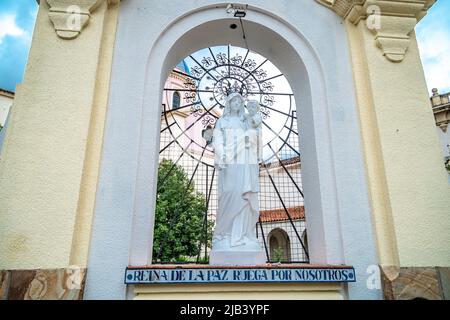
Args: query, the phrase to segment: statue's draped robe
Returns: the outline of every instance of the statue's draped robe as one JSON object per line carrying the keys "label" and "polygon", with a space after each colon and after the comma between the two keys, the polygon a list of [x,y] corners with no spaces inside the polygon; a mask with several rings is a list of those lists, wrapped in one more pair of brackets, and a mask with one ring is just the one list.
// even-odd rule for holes
{"label": "statue's draped robe", "polygon": [[214,242],[229,238],[231,248],[251,243],[257,243],[256,234],[256,224],[259,218],[259,205],[258,201],[259,183],[259,172],[258,157],[260,145],[260,137],[259,130],[245,130],[245,126],[239,118],[220,118],[217,123],[214,132],[213,146],[215,150],[216,164],[219,170],[218,185],[219,202],[213,241],[213,249]]}

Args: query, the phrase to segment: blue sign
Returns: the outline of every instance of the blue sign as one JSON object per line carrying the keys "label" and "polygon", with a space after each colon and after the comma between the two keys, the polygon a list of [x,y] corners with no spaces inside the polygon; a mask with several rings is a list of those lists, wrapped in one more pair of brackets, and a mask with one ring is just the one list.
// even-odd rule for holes
{"label": "blue sign", "polygon": [[204,268],[190,268],[182,267],[168,268],[161,267],[133,268],[131,267],[126,269],[125,276],[125,284],[170,284],[193,283],[250,283],[273,282],[277,283],[290,282],[306,283],[309,282],[356,282],[355,270],[351,267],[336,268],[332,267],[328,268],[288,267],[290,268],[279,267],[249,268],[216,268],[212,267]]}

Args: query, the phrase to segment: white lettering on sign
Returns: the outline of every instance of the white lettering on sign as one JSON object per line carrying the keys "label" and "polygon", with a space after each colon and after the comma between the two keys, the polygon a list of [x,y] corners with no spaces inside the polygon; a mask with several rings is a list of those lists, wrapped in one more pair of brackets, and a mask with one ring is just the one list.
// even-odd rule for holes
{"label": "white lettering on sign", "polygon": [[166,269],[162,268],[143,269],[127,268],[125,274],[125,284],[132,284],[181,283],[221,283],[244,282],[355,282],[356,280],[354,268],[266,268],[262,269],[252,268],[230,268],[226,269],[220,268],[207,268],[203,269],[193,268]]}

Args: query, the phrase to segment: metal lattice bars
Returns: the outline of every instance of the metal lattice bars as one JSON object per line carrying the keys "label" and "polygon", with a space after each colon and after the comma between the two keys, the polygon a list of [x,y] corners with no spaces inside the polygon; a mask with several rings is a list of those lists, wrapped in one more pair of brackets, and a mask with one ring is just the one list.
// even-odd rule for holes
{"label": "metal lattice bars", "polygon": [[[202,263],[207,262],[210,238],[208,231],[208,224],[214,221],[217,208],[217,192],[213,151],[198,133],[201,128],[212,127],[223,111],[225,97],[232,92],[239,92],[247,99],[257,99],[260,103],[260,111],[263,117],[264,159],[260,166],[260,176],[262,188],[260,194],[260,206],[262,211],[280,208],[285,214],[283,221],[279,221],[276,225],[289,227],[300,245],[301,255],[284,262],[309,262],[307,247],[301,236],[302,231],[297,229],[298,221],[290,215],[289,209],[303,207],[303,192],[300,185],[300,154],[298,144],[299,135],[296,126],[295,104],[293,100],[293,94],[283,74],[266,59],[247,49],[229,46],[208,48],[187,56],[184,68],[175,68],[172,73],[176,78],[169,87],[164,88],[165,100],[161,114],[161,121],[165,124],[161,130],[160,159],[170,159],[174,162],[159,183],[158,191],[177,166],[183,169],[190,179],[182,197],[192,185],[205,195],[205,208],[201,224],[202,235],[197,247],[197,252],[193,262]],[[273,262],[270,234],[265,231],[271,225],[260,217],[256,231],[264,247],[268,262]],[[171,95],[176,92],[184,93],[181,105],[175,109],[171,107]],[[174,225],[180,213],[177,208],[170,216],[168,223],[169,229]],[[155,258],[160,263],[165,263],[170,261],[160,261],[162,250],[168,237],[166,233],[161,242],[161,247]],[[283,87],[285,92],[274,90],[279,86]]]}

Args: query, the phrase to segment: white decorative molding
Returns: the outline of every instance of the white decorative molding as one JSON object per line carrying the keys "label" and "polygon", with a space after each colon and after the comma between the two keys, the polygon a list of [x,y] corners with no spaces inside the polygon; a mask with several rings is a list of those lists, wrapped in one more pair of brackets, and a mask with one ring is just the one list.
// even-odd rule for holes
{"label": "white decorative molding", "polygon": [[434,88],[432,90],[433,94],[431,98],[430,97],[431,102],[436,123],[436,127],[437,126],[446,134],[448,127],[450,123],[450,93],[439,94],[438,89]]}
{"label": "white decorative molding", "polygon": [[[72,39],[76,38],[87,24],[90,18],[92,13],[104,0],[46,0],[50,7],[49,17],[53,24],[56,32],[58,36],[64,39]],[[113,5],[118,4],[121,0],[107,0],[109,5]]]}
{"label": "white decorative molding", "polygon": [[393,62],[401,62],[404,58],[410,43],[410,36],[415,26],[426,14],[429,8],[434,4],[436,0],[314,0],[317,2],[331,9],[344,19],[356,25],[362,20],[365,20],[367,28],[374,34],[374,38],[378,47],[383,51],[383,55],[389,60]]}

